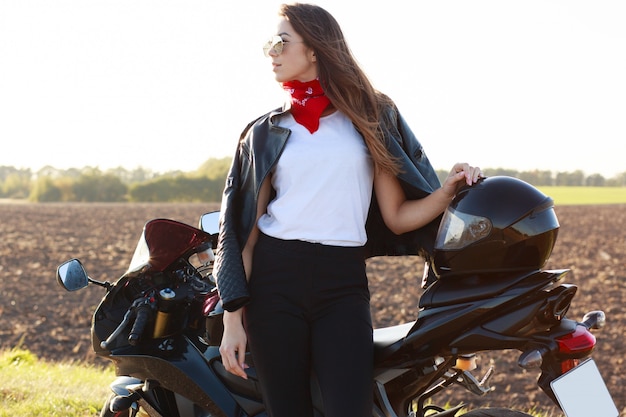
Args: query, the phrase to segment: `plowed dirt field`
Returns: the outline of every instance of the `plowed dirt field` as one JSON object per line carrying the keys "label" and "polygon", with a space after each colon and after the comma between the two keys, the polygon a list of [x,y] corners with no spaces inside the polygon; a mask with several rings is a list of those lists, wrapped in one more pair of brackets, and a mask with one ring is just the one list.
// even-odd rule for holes
{"label": "plowed dirt field", "polygon": [[[101,359],[95,358],[91,350],[89,334],[91,315],[104,290],[94,286],[79,292],[67,293],[56,284],[55,275],[57,264],[72,257],[80,258],[92,278],[113,281],[126,270],[143,226],[148,219],[165,217],[196,225],[200,214],[219,208],[214,204],[33,204],[0,202],[0,350],[19,346],[30,350],[42,359],[58,361],[75,360],[106,364]],[[626,205],[609,205],[605,206],[563,206],[556,209],[561,225],[557,244],[547,268],[568,268],[572,271],[563,281],[579,286],[568,316],[579,319],[588,311],[602,309],[607,315],[607,327],[594,333],[598,340],[594,357],[619,410],[626,415],[626,377],[623,372],[625,349],[626,315],[624,309],[626,294]],[[372,300],[372,312],[377,328],[416,319],[423,262],[418,258],[377,258],[368,262]],[[491,355],[480,354],[476,376],[480,377],[490,364],[495,365],[496,375],[492,378],[493,392],[482,398],[458,388],[453,389],[450,396],[451,405],[463,401],[471,405],[514,406],[527,410],[533,407],[553,412],[553,417],[561,414],[535,385],[539,373],[524,370],[516,365],[519,352],[507,351]]]}

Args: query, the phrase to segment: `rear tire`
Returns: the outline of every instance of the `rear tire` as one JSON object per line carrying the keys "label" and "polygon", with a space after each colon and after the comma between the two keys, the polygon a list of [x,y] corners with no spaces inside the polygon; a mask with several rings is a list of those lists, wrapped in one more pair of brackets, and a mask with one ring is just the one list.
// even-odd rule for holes
{"label": "rear tire", "polygon": [[532,417],[531,415],[526,413],[514,410],[502,408],[484,408],[482,409],[476,409],[462,415],[461,417]]}

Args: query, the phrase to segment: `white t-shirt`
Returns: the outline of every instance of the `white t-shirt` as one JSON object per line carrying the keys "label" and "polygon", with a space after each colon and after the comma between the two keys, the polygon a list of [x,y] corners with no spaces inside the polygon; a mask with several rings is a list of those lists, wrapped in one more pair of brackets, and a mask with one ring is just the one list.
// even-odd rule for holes
{"label": "white t-shirt", "polygon": [[260,218],[258,224],[259,229],[267,235],[286,240],[299,240],[337,246],[363,246],[367,240],[365,225],[372,195],[373,179],[373,163],[363,139],[351,122],[343,113],[336,111],[330,115],[321,118],[318,130],[312,134],[289,115],[282,116],[279,126],[291,129],[291,134],[272,175],[272,184],[277,194],[267,207],[267,213]]}

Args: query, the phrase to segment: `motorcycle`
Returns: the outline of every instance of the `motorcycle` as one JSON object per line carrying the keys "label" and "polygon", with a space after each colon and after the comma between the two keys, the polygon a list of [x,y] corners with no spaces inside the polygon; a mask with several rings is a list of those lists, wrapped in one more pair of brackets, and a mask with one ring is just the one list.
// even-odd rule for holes
{"label": "motorcycle", "polygon": [[[537,385],[570,417],[585,415],[618,417],[618,413],[591,355],[597,341],[590,331],[605,326],[605,314],[601,311],[589,312],[579,321],[565,317],[578,287],[561,282],[568,270],[542,270],[554,246],[559,226],[551,199],[527,183],[510,177],[490,177],[460,191],[443,215],[432,260],[436,280],[428,285],[420,299],[416,321],[374,330],[374,417],[426,416],[451,417],[462,414],[463,404],[445,409],[433,401],[450,386],[458,384],[477,396],[492,392],[489,381],[495,371],[491,368],[481,377],[474,376],[477,352],[514,349],[521,352],[518,363],[523,368],[541,371]],[[70,292],[95,284],[107,289],[93,316],[91,332],[95,354],[112,361],[118,377],[111,385],[112,392],[101,412],[102,417],[151,416],[207,417],[266,416],[253,362],[248,352],[247,381],[226,371],[219,355],[223,311],[211,270],[217,248],[219,211],[202,215],[198,228],[168,219],[153,219],[146,223],[127,271],[114,283],[93,280],[78,259],[71,259],[57,267],[57,283]],[[482,408],[465,413],[465,417],[528,417],[524,412],[502,408]],[[318,388],[313,380],[312,391],[317,417],[325,415]]]}

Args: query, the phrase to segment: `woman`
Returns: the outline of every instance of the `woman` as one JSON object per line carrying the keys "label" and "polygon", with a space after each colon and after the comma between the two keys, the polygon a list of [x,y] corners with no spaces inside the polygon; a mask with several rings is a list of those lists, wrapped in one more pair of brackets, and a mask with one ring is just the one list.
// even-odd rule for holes
{"label": "woman", "polygon": [[224,307],[224,334],[220,349],[225,369],[246,379],[245,350],[248,342],[269,414],[276,417],[313,416],[310,388],[311,374],[319,381],[325,416],[370,416],[372,411],[372,326],[364,258],[375,255],[420,254],[426,256],[434,238],[438,218],[463,183],[471,185],[481,176],[478,168],[456,163],[442,187],[420,145],[390,99],[375,91],[351,54],[338,23],[327,11],[312,4],[282,5],[277,33],[263,48],[271,59],[275,78],[290,95],[290,103],[253,121],[243,132],[224,191],[218,256],[214,271]]}

